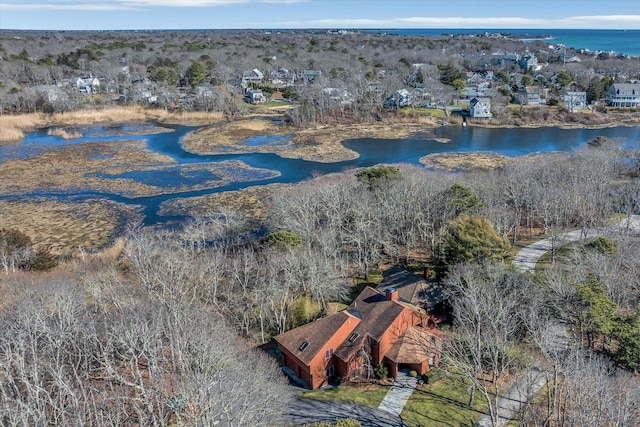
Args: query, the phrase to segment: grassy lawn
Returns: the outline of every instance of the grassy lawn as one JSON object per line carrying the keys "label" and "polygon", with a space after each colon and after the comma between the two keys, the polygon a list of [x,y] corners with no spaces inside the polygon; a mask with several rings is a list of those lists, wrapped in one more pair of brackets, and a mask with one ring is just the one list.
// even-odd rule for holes
{"label": "grassy lawn", "polygon": [[329,401],[340,401],[358,403],[374,407],[378,407],[389,389],[389,387],[376,386],[370,389],[366,389],[347,385],[343,385],[338,387],[330,389],[310,391],[304,394],[300,397],[305,398]]}
{"label": "grassy lawn", "polygon": [[430,116],[435,118],[442,119],[446,117],[444,110],[440,109],[420,107],[412,107],[410,108],[406,108],[399,110],[402,114],[407,115],[413,115]]}
{"label": "grassy lawn", "polygon": [[573,242],[561,246],[556,249],[555,259],[553,263],[551,251],[547,251],[541,256],[536,264],[535,269],[536,272],[540,272],[554,267],[560,267],[571,262],[571,256],[574,252],[576,250],[584,246],[583,242]]}
{"label": "grassy lawn", "polygon": [[423,389],[416,389],[407,403],[401,415],[402,419],[411,426],[460,427],[472,425],[483,413],[482,397],[478,391],[476,394],[474,408],[470,410],[467,406],[469,394],[466,384],[455,378],[449,377],[433,385]]}

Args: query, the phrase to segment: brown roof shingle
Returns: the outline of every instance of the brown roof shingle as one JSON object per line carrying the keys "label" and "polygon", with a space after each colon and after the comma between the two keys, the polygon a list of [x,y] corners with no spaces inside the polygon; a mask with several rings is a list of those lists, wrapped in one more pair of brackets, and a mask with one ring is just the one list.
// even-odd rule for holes
{"label": "brown roof shingle", "polygon": [[[354,330],[361,321],[345,311],[344,311],[322,318],[278,335],[273,339],[283,347],[287,349],[303,362],[309,364],[316,355],[324,346],[338,331],[344,327],[350,329],[349,333]],[[299,350],[304,342],[309,343],[303,350]]]}

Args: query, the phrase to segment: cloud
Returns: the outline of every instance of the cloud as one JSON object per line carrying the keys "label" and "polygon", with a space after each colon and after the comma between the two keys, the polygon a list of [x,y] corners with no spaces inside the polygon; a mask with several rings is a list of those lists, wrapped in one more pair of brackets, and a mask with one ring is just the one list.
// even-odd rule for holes
{"label": "cloud", "polygon": [[[381,19],[323,19],[307,21],[292,21],[277,23],[277,27],[286,28],[444,28],[477,28],[481,29],[494,28],[504,29],[513,28],[543,28],[556,29],[560,28],[617,29],[640,29],[640,15],[606,15],[602,16],[579,16],[554,19],[538,19],[514,17],[477,17],[473,18],[457,17],[416,17]],[[270,23],[269,27],[274,27],[274,23]]]}
{"label": "cloud", "polygon": [[132,9],[145,9],[157,7],[176,7],[187,8],[225,6],[252,3],[287,4],[305,3],[311,0],[114,0],[110,1],[106,0],[86,0],[82,1],[74,0],[53,0],[49,2],[43,2],[40,0],[26,0],[18,3],[9,1],[0,3],[0,10],[23,11],[52,10],[109,10]]}

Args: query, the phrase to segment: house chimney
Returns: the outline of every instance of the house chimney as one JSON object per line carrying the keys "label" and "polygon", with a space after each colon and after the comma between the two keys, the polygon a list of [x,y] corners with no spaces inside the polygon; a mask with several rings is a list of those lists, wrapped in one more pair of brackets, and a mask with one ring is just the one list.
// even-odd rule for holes
{"label": "house chimney", "polygon": [[390,287],[386,289],[385,295],[387,300],[392,301],[397,301],[398,299],[398,293],[395,288]]}

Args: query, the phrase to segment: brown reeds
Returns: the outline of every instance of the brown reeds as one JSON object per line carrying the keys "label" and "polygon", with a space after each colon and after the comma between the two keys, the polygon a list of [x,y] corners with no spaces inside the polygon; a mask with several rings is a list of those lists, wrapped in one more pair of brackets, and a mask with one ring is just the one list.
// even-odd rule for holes
{"label": "brown reeds", "polygon": [[66,140],[82,138],[82,133],[78,131],[68,131],[64,129],[60,128],[52,128],[48,130],[47,134],[50,136],[59,136]]}
{"label": "brown reeds", "polygon": [[[173,113],[160,109],[147,109],[137,106],[119,107],[89,110],[82,110],[70,112],[49,114],[39,113],[15,115],[0,115],[0,144],[21,141],[26,133],[40,127],[55,126],[83,126],[101,123],[122,123],[152,120],[168,123],[193,124],[205,124],[218,122],[224,119],[224,114],[217,112],[181,112]],[[69,134],[71,138],[76,138],[75,134]],[[63,133],[56,134],[65,138]]]}
{"label": "brown reeds", "polygon": [[9,143],[18,141],[24,138],[25,132],[44,125],[44,115],[40,113],[34,114],[10,115],[0,115],[0,143]]}

